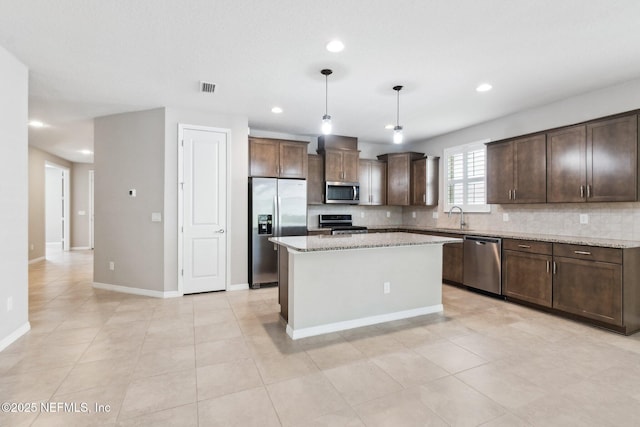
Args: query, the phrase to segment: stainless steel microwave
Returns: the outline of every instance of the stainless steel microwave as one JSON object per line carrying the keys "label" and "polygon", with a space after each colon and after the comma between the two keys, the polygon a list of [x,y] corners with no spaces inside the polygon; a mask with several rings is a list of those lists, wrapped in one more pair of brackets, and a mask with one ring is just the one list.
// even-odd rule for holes
{"label": "stainless steel microwave", "polygon": [[360,187],[358,182],[333,182],[327,181],[325,189],[325,203],[332,204],[359,204]]}

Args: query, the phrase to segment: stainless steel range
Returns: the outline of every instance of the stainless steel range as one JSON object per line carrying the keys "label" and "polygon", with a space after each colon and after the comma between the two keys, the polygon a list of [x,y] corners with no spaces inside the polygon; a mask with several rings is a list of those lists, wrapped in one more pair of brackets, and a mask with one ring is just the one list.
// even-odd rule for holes
{"label": "stainless steel range", "polygon": [[333,235],[342,234],[359,234],[368,232],[367,228],[362,226],[353,226],[352,214],[321,214],[319,217],[319,228],[330,228]]}

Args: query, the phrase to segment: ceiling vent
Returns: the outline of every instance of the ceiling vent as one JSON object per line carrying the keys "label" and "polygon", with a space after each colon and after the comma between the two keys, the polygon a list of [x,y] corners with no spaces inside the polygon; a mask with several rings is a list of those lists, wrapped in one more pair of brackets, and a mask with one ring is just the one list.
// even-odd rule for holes
{"label": "ceiling vent", "polygon": [[204,93],[214,93],[215,89],[215,84],[209,82],[201,81],[200,82],[200,91]]}

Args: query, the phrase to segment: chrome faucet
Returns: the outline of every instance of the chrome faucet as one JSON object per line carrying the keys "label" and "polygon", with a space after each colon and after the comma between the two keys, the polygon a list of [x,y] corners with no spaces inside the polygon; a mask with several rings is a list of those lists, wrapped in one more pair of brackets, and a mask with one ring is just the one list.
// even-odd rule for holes
{"label": "chrome faucet", "polygon": [[457,208],[460,212],[460,227],[461,231],[466,224],[464,221],[464,213],[462,208],[456,205],[455,205],[451,207],[449,211],[448,216],[450,219],[453,210]]}

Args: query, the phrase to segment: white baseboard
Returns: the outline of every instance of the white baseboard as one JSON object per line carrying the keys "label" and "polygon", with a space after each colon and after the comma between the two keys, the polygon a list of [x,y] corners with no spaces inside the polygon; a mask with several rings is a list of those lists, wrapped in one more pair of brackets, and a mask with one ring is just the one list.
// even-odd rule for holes
{"label": "white baseboard", "polygon": [[249,284],[247,283],[245,284],[232,284],[228,286],[227,290],[230,291],[234,291],[245,290],[249,289]]}
{"label": "white baseboard", "polygon": [[0,341],[0,352],[2,351],[30,330],[30,324],[28,321],[12,333]]}
{"label": "white baseboard", "polygon": [[335,332],[365,326],[414,317],[429,314],[443,312],[443,305],[440,304],[431,306],[385,314],[344,321],[294,330],[288,323],[285,332],[294,340],[302,338]]}
{"label": "white baseboard", "polygon": [[71,249],[72,251],[77,250],[88,250],[92,249],[88,246],[83,246],[79,247],[71,247]]}
{"label": "white baseboard", "polygon": [[160,298],[171,298],[183,296],[177,291],[160,291],[137,288],[130,287],[96,282],[93,282],[93,288],[99,289],[118,292],[151,297]]}
{"label": "white baseboard", "polygon": [[32,264],[46,259],[46,257],[42,256],[43,257],[34,258],[36,259],[29,260],[29,264]]}

